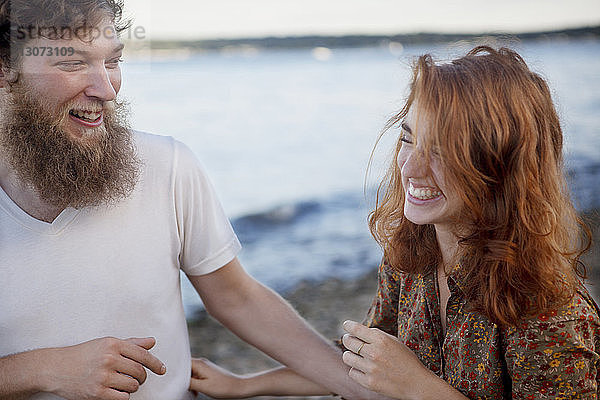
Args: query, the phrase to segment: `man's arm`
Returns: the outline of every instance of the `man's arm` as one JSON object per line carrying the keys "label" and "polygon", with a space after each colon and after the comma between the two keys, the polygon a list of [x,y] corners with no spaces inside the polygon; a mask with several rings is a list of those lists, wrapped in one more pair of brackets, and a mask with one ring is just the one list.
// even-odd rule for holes
{"label": "man's arm", "polygon": [[40,365],[42,356],[40,350],[35,350],[0,358],[0,399],[5,400],[21,400],[41,391],[39,371],[36,366]]}
{"label": "man's arm", "polygon": [[363,399],[380,398],[380,396],[362,387],[352,380],[348,374],[349,368],[343,364],[340,351],[310,327],[294,310],[289,304],[273,291],[267,288],[246,273],[236,258],[225,266],[210,274],[188,277],[202,298],[208,312],[239,337],[310,380],[319,383],[333,392],[349,399]]}
{"label": "man's arm", "polygon": [[0,400],[17,400],[26,398],[36,393],[45,392],[53,393],[70,400],[102,399],[111,400],[129,399],[129,394],[137,391],[146,378],[144,366],[160,376],[166,372],[163,363],[147,351],[155,345],[154,338],[134,338],[123,340],[112,338],[100,338],[73,346],[58,348],[47,348],[29,351],[0,358]]}

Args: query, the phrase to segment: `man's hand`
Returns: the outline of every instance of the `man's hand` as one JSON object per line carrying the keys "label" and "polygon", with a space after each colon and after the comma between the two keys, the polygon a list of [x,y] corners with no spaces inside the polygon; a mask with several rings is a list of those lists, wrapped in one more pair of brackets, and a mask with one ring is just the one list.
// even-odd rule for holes
{"label": "man's hand", "polygon": [[48,356],[48,363],[45,369],[45,391],[53,393],[69,400],[129,400],[129,394],[137,391],[147,378],[145,368],[159,375],[166,374],[166,368],[163,363],[148,351],[155,345],[155,338],[132,338],[124,340],[113,338],[100,338],[76,345],[62,348],[46,349]]}

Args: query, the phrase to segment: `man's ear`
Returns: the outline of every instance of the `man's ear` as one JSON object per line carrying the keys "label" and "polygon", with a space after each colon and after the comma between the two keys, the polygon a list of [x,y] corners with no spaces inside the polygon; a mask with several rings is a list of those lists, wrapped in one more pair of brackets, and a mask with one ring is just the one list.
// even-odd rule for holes
{"label": "man's ear", "polygon": [[10,87],[11,84],[17,81],[19,73],[15,70],[11,68],[6,66],[4,63],[0,62],[0,88],[5,88]]}

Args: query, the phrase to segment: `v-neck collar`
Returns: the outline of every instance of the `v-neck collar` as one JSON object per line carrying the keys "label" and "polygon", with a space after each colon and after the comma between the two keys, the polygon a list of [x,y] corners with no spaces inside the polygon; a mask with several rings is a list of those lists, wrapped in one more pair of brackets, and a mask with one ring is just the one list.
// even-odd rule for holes
{"label": "v-neck collar", "polygon": [[1,187],[0,189],[0,208],[4,210],[11,218],[21,225],[29,229],[43,234],[54,235],[61,233],[75,218],[79,214],[80,210],[70,207],[65,208],[51,223],[39,220],[31,216],[18,206],[6,193]]}
{"label": "v-neck collar", "polygon": [[427,304],[434,328],[434,330],[437,334],[437,340],[440,346],[444,343],[445,338],[443,333],[441,317],[440,316],[440,298],[437,268],[432,266],[428,272],[424,276],[427,293]]}

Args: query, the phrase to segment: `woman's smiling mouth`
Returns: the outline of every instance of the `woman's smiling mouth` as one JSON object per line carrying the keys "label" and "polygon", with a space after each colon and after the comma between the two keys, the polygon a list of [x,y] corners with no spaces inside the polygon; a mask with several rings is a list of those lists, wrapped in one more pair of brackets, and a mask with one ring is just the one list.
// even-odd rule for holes
{"label": "woman's smiling mouth", "polygon": [[414,200],[418,200],[420,202],[435,200],[442,197],[442,192],[436,187],[421,187],[415,188],[412,183],[409,183],[408,192],[410,200],[411,196]]}

